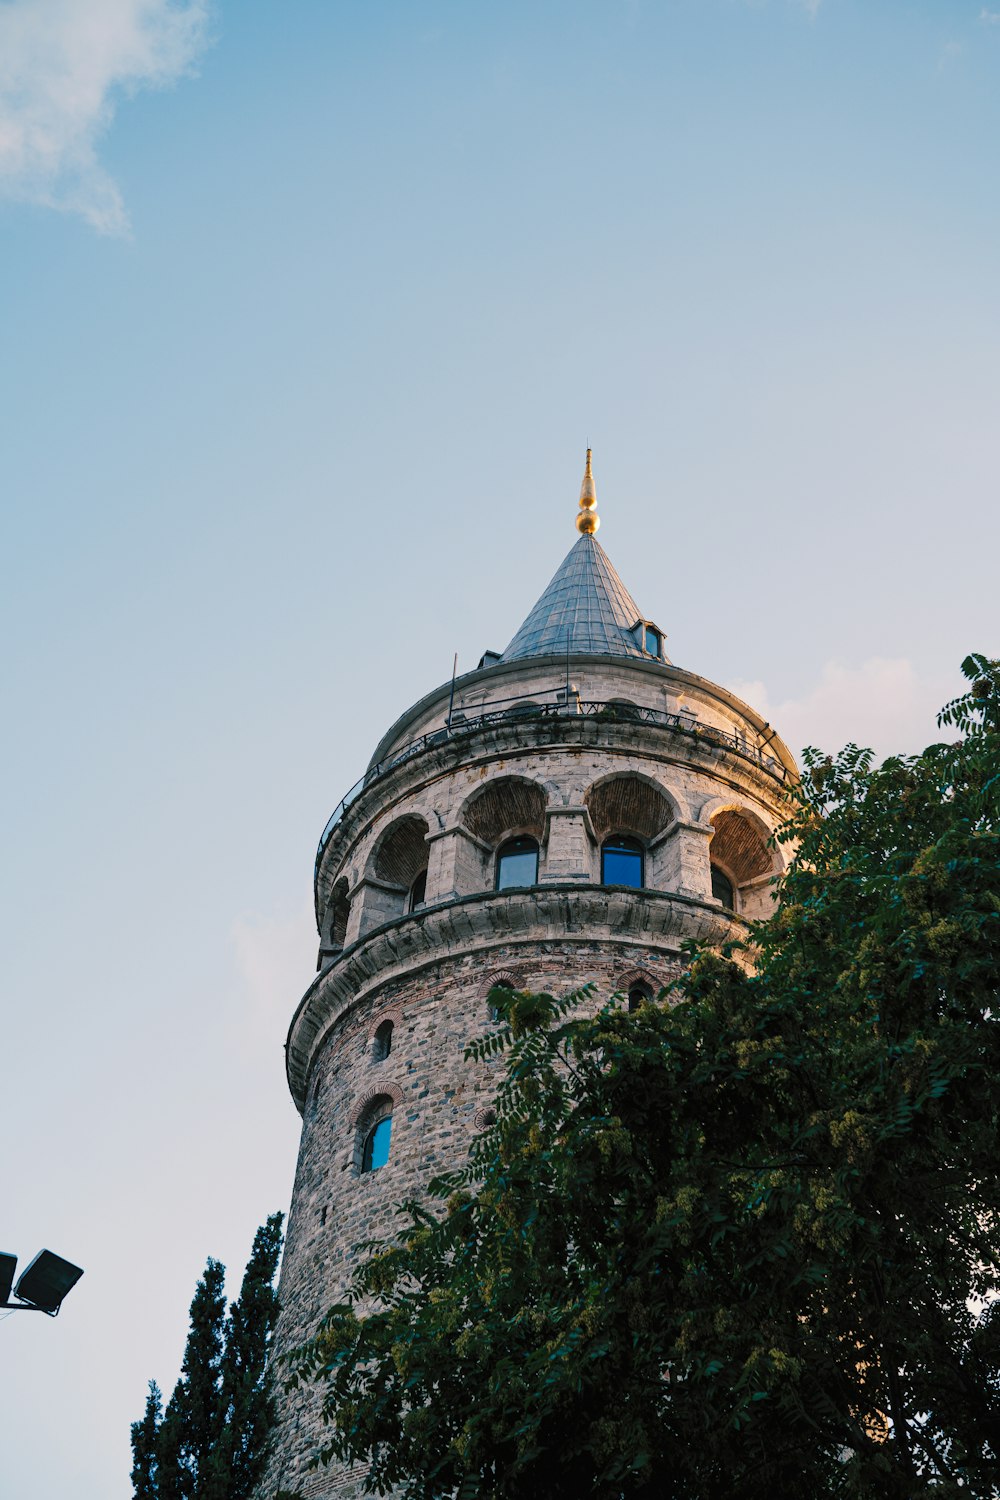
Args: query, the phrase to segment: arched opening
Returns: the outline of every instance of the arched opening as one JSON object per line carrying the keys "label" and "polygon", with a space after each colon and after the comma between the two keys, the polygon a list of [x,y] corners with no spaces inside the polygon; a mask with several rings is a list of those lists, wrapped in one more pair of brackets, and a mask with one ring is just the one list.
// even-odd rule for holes
{"label": "arched opening", "polygon": [[714,831],[709,847],[713,896],[726,910],[739,913],[742,917],[751,919],[768,916],[774,901],[770,882],[775,870],[775,859],[767,844],[766,828],[753,813],[735,808],[723,808],[710,817]]}
{"label": "arched opening", "polygon": [[652,990],[647,984],[640,982],[630,986],[628,993],[628,1009],[630,1013],[639,1010],[641,1006],[652,1000]]}
{"label": "arched opening", "polygon": [[539,842],[543,836],[546,805],[546,794],[541,786],[534,782],[517,777],[501,777],[489,782],[467,803],[463,813],[463,821],[468,831],[485,844],[495,847],[506,833],[516,831],[533,835]]}
{"label": "arched opening", "polygon": [[389,1056],[392,1046],[394,1024],[392,1020],[387,1019],[378,1026],[375,1032],[372,1047],[373,1062],[383,1062]]}
{"label": "arched opening", "polygon": [[425,899],[428,856],[427,836],[429,827],[423,818],[415,814],[408,814],[395,821],[379,839],[368,862],[364,886],[360,932],[366,934],[375,927],[413,911]]}
{"label": "arched opening", "polygon": [[497,891],[534,886],[538,881],[539,845],[536,839],[527,835],[521,835],[508,840],[497,849],[495,887]]}
{"label": "arched opening", "polygon": [[642,841],[630,835],[616,834],[604,840],[601,852],[601,883],[605,885],[620,885],[642,889],[644,883],[645,856]]}
{"label": "arched opening", "polygon": [[379,842],[375,855],[373,873],[379,881],[409,890],[418,876],[427,866],[427,840],[428,826],[424,818],[408,814],[390,827]]}
{"label": "arched opening", "polygon": [[505,717],[509,719],[524,719],[537,717],[542,713],[541,705],[531,700],[522,700],[515,703],[505,710]]}
{"label": "arched opening", "polygon": [[602,718],[613,719],[623,722],[637,722],[641,717],[639,706],[630,700],[618,698],[608,701],[601,714]]}
{"label": "arched opening", "polygon": [[674,805],[664,791],[650,781],[636,775],[627,774],[607,778],[590,787],[584,797],[597,839],[602,842],[611,834],[624,831],[648,843],[655,838],[675,820]]}

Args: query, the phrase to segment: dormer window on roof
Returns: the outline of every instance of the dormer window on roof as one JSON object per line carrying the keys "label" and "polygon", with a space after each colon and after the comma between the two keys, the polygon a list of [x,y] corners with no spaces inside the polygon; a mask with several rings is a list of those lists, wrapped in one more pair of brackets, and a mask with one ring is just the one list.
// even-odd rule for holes
{"label": "dormer window on roof", "polygon": [[649,621],[639,620],[632,628],[632,634],[639,648],[646,654],[660,660],[665,660],[663,653],[663,634],[656,625]]}

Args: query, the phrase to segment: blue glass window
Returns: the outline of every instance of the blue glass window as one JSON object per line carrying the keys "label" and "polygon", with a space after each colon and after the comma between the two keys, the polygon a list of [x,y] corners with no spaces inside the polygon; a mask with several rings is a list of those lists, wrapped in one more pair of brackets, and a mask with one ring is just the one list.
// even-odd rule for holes
{"label": "blue glass window", "polygon": [[660,638],[658,632],[647,626],[645,629],[645,650],[650,654],[659,657],[660,653]]}
{"label": "blue glass window", "polygon": [[531,886],[537,883],[538,873],[538,845],[536,840],[528,836],[519,836],[508,841],[499,848],[497,855],[496,889],[500,891],[513,888]]}
{"label": "blue glass window", "polygon": [[607,839],[602,848],[602,883],[606,885],[622,885],[640,888],[644,885],[644,860],[643,847],[637,839],[628,836],[618,835]]}
{"label": "blue glass window", "polygon": [[362,1173],[373,1171],[385,1165],[389,1156],[392,1121],[390,1116],[378,1121],[367,1134],[363,1148],[361,1168]]}
{"label": "blue glass window", "polygon": [[730,910],[735,910],[734,890],[731,882],[718,866],[711,864],[711,884],[713,897],[721,902],[723,906]]}

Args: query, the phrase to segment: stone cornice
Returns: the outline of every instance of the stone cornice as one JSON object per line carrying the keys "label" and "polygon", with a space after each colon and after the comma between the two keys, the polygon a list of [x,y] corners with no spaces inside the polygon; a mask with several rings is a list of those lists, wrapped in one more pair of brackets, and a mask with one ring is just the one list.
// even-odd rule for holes
{"label": "stone cornice", "polygon": [[375,986],[468,953],[481,953],[486,963],[491,949],[556,941],[560,944],[642,946],[676,953],[686,937],[718,945],[744,926],[717,904],[674,893],[566,883],[534,887],[522,892],[485,892],[429,907],[387,923],[359,939],[313,980],[294,1014],[286,1043],[286,1069],[290,1091],[301,1113],[312,1059],[333,1025]]}

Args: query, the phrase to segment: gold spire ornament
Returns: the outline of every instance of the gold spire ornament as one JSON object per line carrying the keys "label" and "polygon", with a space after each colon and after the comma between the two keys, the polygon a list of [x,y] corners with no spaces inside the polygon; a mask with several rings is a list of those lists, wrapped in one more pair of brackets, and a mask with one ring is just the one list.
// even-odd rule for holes
{"label": "gold spire ornament", "polygon": [[585,472],[581,488],[579,502],[580,512],[576,519],[576,525],[581,534],[591,535],[596,532],[600,524],[597,508],[596,492],[591,465],[591,450],[588,446],[586,454]]}

